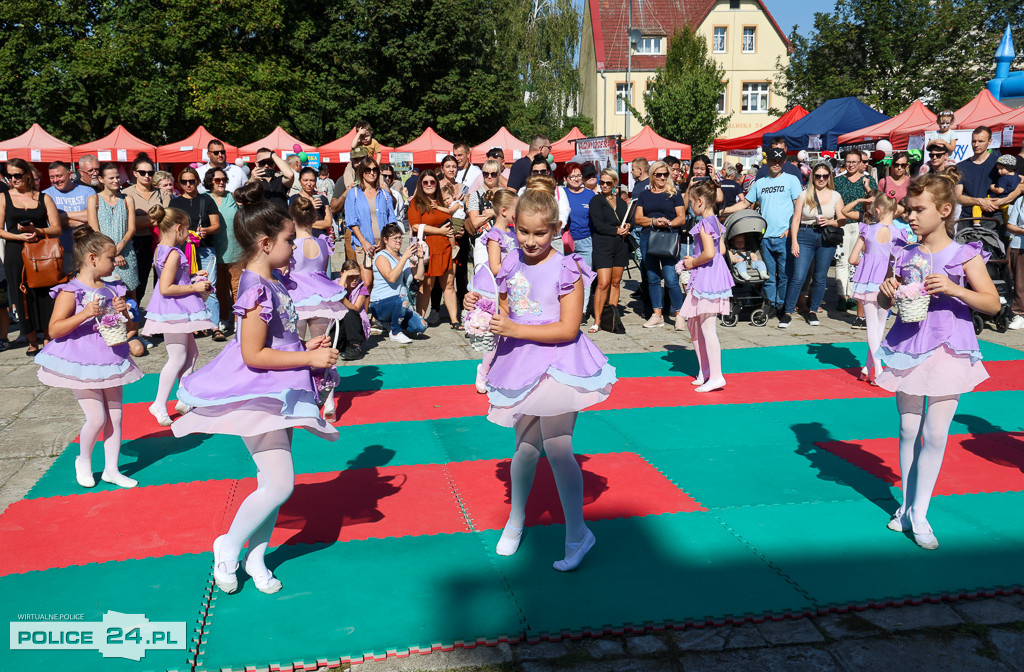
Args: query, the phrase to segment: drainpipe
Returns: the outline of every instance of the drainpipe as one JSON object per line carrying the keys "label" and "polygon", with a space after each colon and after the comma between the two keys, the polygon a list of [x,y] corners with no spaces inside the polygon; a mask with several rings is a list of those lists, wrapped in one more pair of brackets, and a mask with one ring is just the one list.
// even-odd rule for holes
{"label": "drainpipe", "polygon": [[604,70],[600,70],[599,73],[603,81],[602,96],[603,118],[602,127],[603,133],[607,135],[607,84]]}

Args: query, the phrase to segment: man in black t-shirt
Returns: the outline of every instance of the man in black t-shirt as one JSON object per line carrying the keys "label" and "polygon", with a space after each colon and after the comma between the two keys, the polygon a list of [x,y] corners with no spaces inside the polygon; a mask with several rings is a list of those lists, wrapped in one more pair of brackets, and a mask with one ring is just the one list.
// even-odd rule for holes
{"label": "man in black t-shirt", "polygon": [[989,190],[998,179],[997,165],[998,153],[988,151],[992,136],[992,130],[986,126],[980,126],[973,131],[971,143],[974,156],[957,164],[957,168],[962,177],[957,187],[958,202],[963,206],[962,217],[972,217],[974,206],[980,207],[982,217],[996,212],[1004,205],[1012,202],[1024,192],[1024,181],[1014,191],[999,198],[988,198]]}
{"label": "man in black t-shirt", "polygon": [[293,171],[284,160],[269,148],[260,148],[256,154],[257,165],[251,172],[250,181],[258,179],[264,181],[264,195],[266,199],[283,210],[287,211],[288,192],[296,177]]}
{"label": "man in black t-shirt", "polygon": [[516,191],[523,187],[530,176],[531,169],[534,157],[540,155],[546,159],[550,153],[551,149],[551,145],[547,136],[538,134],[533,139],[530,145],[527,155],[519,159],[512,165],[507,183],[509,189]]}

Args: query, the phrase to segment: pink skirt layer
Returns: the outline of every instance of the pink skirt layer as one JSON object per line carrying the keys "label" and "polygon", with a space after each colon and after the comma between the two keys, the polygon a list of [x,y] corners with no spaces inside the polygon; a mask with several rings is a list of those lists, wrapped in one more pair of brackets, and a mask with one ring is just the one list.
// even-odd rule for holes
{"label": "pink skirt layer", "polygon": [[148,336],[160,334],[177,333],[191,333],[199,331],[217,329],[217,325],[208,320],[201,320],[182,322],[160,322],[153,320],[147,320],[139,332],[141,336]]}
{"label": "pink skirt layer", "polygon": [[487,420],[501,426],[512,427],[524,416],[550,417],[579,411],[602,402],[608,398],[612,385],[593,391],[580,389],[557,381],[545,373],[535,387],[521,400],[511,406],[505,407],[490,405]]}
{"label": "pink skirt layer", "polygon": [[132,383],[142,378],[143,372],[133,363],[131,368],[120,375],[104,380],[84,380],[63,376],[41,366],[37,372],[37,378],[47,386],[71,389],[105,389],[119,387]]}
{"label": "pink skirt layer", "polygon": [[721,314],[725,315],[731,313],[731,302],[730,298],[726,297],[714,299],[709,299],[697,297],[692,291],[687,294],[683,304],[680,310],[680,314],[685,318],[690,318],[708,314]]}
{"label": "pink skirt layer", "polygon": [[876,384],[889,391],[921,396],[943,396],[956,395],[972,391],[978,385],[989,377],[981,361],[972,363],[968,356],[957,355],[943,345],[921,363],[909,369],[899,370],[887,367],[876,377]]}
{"label": "pink skirt layer", "polygon": [[280,402],[275,400],[257,399],[225,405],[206,407],[195,407],[188,413],[175,420],[172,426],[172,432],[177,438],[190,434],[221,434],[248,437],[261,435],[277,429],[300,428],[306,429],[321,437],[332,441],[337,439],[339,435],[335,428],[319,417],[299,416],[282,416],[270,410],[276,406],[279,412]]}

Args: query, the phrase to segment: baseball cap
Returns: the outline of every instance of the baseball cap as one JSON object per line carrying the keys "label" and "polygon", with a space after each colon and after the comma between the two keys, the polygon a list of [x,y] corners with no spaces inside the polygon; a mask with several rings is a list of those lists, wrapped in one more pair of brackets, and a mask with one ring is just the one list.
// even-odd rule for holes
{"label": "baseball cap", "polygon": [[584,179],[588,179],[597,176],[598,174],[596,167],[589,163],[582,166],[581,172]]}
{"label": "baseball cap", "polygon": [[350,155],[351,159],[363,158],[369,155],[367,148],[363,146],[357,146],[351,150]]}
{"label": "baseball cap", "polygon": [[1001,165],[1006,166],[1012,169],[1016,169],[1017,163],[1017,158],[1013,155],[1009,154],[1005,154],[998,157],[997,163]]}
{"label": "baseball cap", "polygon": [[946,149],[945,145],[941,142],[932,140],[927,146],[927,150],[931,151],[934,148],[942,150]]}
{"label": "baseball cap", "polygon": [[767,152],[767,160],[771,161],[774,160],[780,160],[784,161],[786,157],[786,151],[779,147],[771,147]]}

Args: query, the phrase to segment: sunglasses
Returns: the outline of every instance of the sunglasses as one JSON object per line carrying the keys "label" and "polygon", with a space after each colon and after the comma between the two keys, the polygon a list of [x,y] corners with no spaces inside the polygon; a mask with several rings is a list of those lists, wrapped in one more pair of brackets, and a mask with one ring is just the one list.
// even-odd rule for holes
{"label": "sunglasses", "polygon": [[180,184],[184,185],[182,186],[189,185],[194,185],[198,183],[198,180],[194,179],[180,179]]}
{"label": "sunglasses", "polygon": [[498,172],[484,171],[482,171],[482,175],[486,178],[493,178],[498,176],[499,174]]}
{"label": "sunglasses", "polygon": [[7,172],[6,175],[8,179],[13,179],[20,180],[25,177],[25,173],[21,172],[22,173],[15,173]]}
{"label": "sunglasses", "polygon": [[224,178],[213,178],[212,182],[217,183],[226,183],[228,179]]}
{"label": "sunglasses", "polygon": [[899,163],[895,163],[894,162],[893,167],[907,168],[909,164],[905,162],[900,162]]}
{"label": "sunglasses", "polygon": [[364,173],[379,173],[379,169],[376,167],[368,167],[364,168]]}
{"label": "sunglasses", "polygon": [[275,166],[275,162],[271,159],[265,159],[257,162],[257,166],[264,168],[271,168]]}
{"label": "sunglasses", "polygon": [[934,151],[929,151],[930,156],[943,156],[947,154],[948,152],[944,150],[938,150]]}
{"label": "sunglasses", "polygon": [[668,172],[660,172],[658,173],[654,173],[654,177],[661,178],[667,178],[669,174]]}
{"label": "sunglasses", "polygon": [[537,175],[550,175],[550,170],[533,170],[530,174]]}
{"label": "sunglasses", "polygon": [[815,174],[813,179],[818,179],[827,180],[829,176],[829,174]]}
{"label": "sunglasses", "polygon": [[137,170],[134,172],[140,176],[148,177],[152,177],[156,171],[152,170]]}
{"label": "sunglasses", "polygon": [[210,150],[209,149],[208,154],[213,155],[226,155],[226,150]]}
{"label": "sunglasses", "polygon": [[614,182],[610,181],[602,180],[598,183],[602,186],[614,186]]}
{"label": "sunglasses", "polygon": [[385,178],[390,179],[394,177],[394,174],[392,173],[381,173],[381,176]]}
{"label": "sunglasses", "polygon": [[436,181],[430,180],[425,180],[420,183],[425,187],[430,186],[434,186],[437,184]]}

